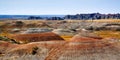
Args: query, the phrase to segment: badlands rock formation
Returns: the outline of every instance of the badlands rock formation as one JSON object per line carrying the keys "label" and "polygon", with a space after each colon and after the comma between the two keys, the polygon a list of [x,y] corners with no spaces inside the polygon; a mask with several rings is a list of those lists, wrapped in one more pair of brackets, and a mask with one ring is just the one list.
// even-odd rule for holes
{"label": "badlands rock formation", "polygon": [[54,33],[50,32],[45,32],[47,33],[40,33],[26,34],[18,34],[17,36],[17,34],[10,37],[12,39],[19,43],[23,43],[34,42],[45,41],[58,40],[65,40],[58,35]]}

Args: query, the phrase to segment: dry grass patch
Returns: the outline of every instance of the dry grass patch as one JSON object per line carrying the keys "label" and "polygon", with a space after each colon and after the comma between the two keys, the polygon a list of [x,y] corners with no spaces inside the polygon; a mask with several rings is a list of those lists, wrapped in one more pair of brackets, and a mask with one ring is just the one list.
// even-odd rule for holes
{"label": "dry grass patch", "polygon": [[93,32],[100,36],[104,38],[112,38],[110,37],[115,38],[119,38],[120,40],[120,31],[97,31]]}
{"label": "dry grass patch", "polygon": [[[118,22],[116,23],[120,22],[120,19],[100,19],[98,20],[85,20],[87,22],[101,22],[102,23],[103,22],[114,23]],[[83,20],[67,20],[67,22],[82,22]]]}
{"label": "dry grass patch", "polygon": [[74,36],[61,36],[64,40],[68,41]]}

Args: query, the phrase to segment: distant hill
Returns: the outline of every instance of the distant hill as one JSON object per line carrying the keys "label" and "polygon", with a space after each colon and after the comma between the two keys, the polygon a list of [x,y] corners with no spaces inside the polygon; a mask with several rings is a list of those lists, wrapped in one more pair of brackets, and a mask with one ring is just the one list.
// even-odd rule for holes
{"label": "distant hill", "polygon": [[96,13],[93,13],[89,14],[83,14],[69,15],[0,15],[0,20],[5,19],[14,19],[12,20],[17,19],[31,20],[35,20],[39,19],[44,20],[89,20],[102,19],[120,19],[120,14],[119,13],[117,14],[104,14]]}
{"label": "distant hill", "polygon": [[23,19],[27,20],[30,19],[28,20],[39,19],[50,19],[54,17],[58,17],[62,18],[66,15],[0,15],[0,20],[11,19],[15,20],[13,19],[17,20],[15,19]]}
{"label": "distant hill", "polygon": [[63,18],[66,19],[79,20],[88,20],[101,19],[120,19],[120,14],[119,13],[117,14],[104,14],[96,13],[92,13],[90,14],[81,14],[71,15],[67,15]]}

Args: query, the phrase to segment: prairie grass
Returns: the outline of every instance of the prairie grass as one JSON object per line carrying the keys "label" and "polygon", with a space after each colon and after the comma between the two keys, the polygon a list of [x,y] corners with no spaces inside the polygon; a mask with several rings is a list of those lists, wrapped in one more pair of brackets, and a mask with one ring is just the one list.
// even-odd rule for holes
{"label": "prairie grass", "polygon": [[[120,19],[102,19],[98,20],[85,20],[87,22],[101,22],[102,23],[103,22],[110,23],[114,23],[118,22],[116,23],[120,22]],[[82,22],[83,20],[66,20],[69,22]]]}
{"label": "prairie grass", "polygon": [[93,33],[95,33],[100,36],[104,38],[119,38],[120,40],[120,31],[96,31]]}
{"label": "prairie grass", "polygon": [[64,40],[68,41],[74,36],[61,36]]}

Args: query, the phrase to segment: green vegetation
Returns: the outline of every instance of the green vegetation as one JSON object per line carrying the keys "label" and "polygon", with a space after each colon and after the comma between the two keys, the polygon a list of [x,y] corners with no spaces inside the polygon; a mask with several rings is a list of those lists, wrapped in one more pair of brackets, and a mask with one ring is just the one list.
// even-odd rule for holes
{"label": "green vegetation", "polygon": [[0,36],[0,40],[5,41],[10,41],[10,39],[6,37]]}

